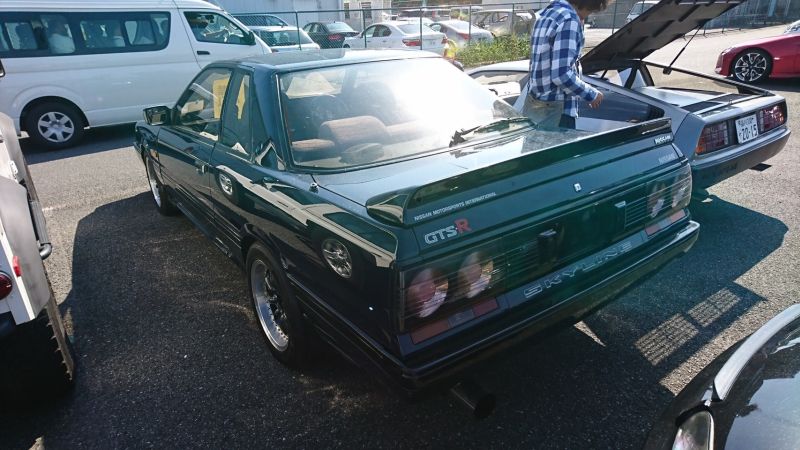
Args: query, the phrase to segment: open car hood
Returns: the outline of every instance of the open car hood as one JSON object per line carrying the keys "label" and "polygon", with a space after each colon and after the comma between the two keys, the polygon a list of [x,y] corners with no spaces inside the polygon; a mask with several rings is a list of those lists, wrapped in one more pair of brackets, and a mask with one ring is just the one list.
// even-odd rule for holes
{"label": "open car hood", "polygon": [[742,3],[747,0],[662,0],[611,35],[581,58],[582,65],[588,70],[597,70],[608,66],[618,60],[642,59],[659,49]]}

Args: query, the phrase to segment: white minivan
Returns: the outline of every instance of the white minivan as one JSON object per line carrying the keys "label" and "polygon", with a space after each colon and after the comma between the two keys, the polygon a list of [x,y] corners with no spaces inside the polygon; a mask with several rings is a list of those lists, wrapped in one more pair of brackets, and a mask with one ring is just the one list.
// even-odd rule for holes
{"label": "white minivan", "polygon": [[49,148],[60,148],[74,145],[81,137],[86,126],[96,127],[132,122],[141,118],[143,107],[173,103],[199,69],[213,61],[270,53],[269,47],[242,24],[218,7],[203,0],[125,0],[104,2],[81,0],[1,0],[0,5],[0,60],[7,75],[0,79],[0,111],[12,117],[18,133],[25,130],[37,144]]}

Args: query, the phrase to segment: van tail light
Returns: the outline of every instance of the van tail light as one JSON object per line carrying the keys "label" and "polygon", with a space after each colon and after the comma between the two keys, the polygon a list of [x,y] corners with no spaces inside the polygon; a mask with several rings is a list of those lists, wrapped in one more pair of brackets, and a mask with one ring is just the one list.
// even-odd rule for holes
{"label": "van tail light", "polygon": [[12,280],[6,273],[0,272],[0,299],[7,297],[11,293],[13,289],[13,285]]}
{"label": "van tail light", "polygon": [[421,39],[415,39],[411,38],[413,39],[402,39],[403,44],[408,47],[421,47]]}
{"label": "van tail light", "polygon": [[784,124],[786,120],[786,116],[783,103],[760,110],[758,113],[759,132],[763,133]]}
{"label": "van tail light", "polygon": [[331,34],[328,36],[328,40],[331,41],[340,41],[344,39],[344,36],[341,34]]}
{"label": "van tail light", "polygon": [[696,147],[696,154],[699,155],[715,151],[730,145],[729,131],[727,122],[722,122],[720,123],[706,126],[703,130]]}

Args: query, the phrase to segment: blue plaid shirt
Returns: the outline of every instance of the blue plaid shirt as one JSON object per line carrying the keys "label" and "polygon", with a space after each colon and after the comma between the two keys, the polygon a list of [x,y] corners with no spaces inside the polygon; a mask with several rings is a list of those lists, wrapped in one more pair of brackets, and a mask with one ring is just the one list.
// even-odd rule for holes
{"label": "blue plaid shirt", "polygon": [[599,95],[597,90],[580,79],[581,70],[578,60],[584,43],[583,26],[574,8],[565,0],[555,0],[541,12],[541,17],[535,22],[531,39],[532,50],[531,54],[529,92],[534,98],[544,101],[564,101],[564,114],[574,117],[578,116],[578,98],[591,102]]}

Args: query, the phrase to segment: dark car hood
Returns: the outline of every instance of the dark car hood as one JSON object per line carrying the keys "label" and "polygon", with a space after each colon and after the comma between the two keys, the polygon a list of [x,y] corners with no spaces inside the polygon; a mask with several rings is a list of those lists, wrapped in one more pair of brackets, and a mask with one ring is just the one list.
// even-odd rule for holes
{"label": "dark car hood", "polygon": [[642,59],[659,49],[742,3],[747,0],[705,0],[701,2],[694,0],[663,0],[625,25],[586,54],[581,59],[582,65],[596,68],[605,66],[616,60]]}

